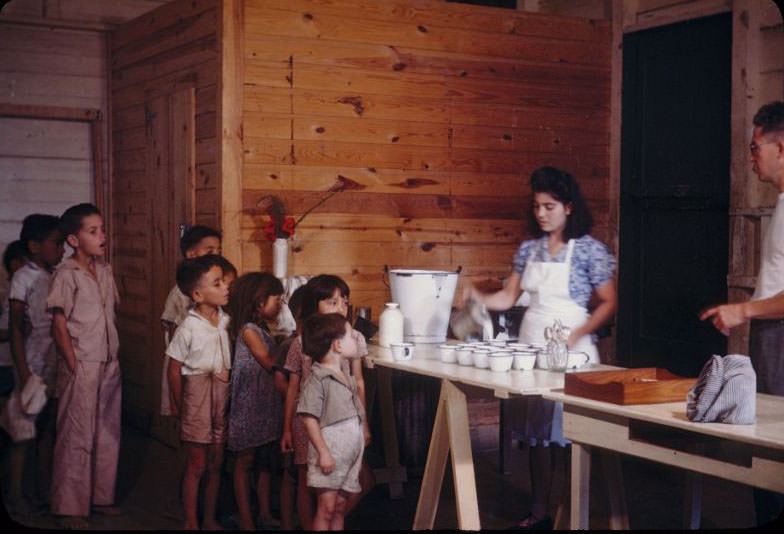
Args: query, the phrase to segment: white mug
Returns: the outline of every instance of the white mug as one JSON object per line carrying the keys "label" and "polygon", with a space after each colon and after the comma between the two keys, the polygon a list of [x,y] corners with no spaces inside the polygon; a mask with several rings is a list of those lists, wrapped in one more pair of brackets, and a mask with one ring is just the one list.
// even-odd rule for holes
{"label": "white mug", "polygon": [[513,368],[516,370],[532,370],[536,362],[537,356],[535,352],[516,352],[512,354],[514,355],[513,364]]}
{"label": "white mug", "polygon": [[455,351],[456,347],[455,345],[441,344],[439,347],[440,360],[445,363],[456,363],[457,360]]}
{"label": "white mug", "polygon": [[396,360],[408,360],[412,359],[414,351],[414,343],[407,343],[390,343],[390,348],[392,352],[393,358]]}

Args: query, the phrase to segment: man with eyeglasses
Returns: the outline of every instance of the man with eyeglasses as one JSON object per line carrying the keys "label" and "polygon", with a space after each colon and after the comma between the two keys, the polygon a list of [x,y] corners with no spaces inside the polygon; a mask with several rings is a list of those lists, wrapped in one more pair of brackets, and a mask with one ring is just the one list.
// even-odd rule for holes
{"label": "man with eyeglasses", "polygon": [[[750,147],[752,168],[760,181],[772,184],[779,190],[779,197],[761,248],[761,264],[754,293],[748,302],[721,305],[709,309],[702,314],[701,319],[711,319],[715,327],[727,336],[731,328],[750,320],[749,354],[757,376],[757,390],[761,393],[784,395],[784,102],[778,101],[763,105],[753,118],[754,129]],[[768,523],[779,515],[784,505],[784,495],[756,489],[754,493],[758,525]]]}

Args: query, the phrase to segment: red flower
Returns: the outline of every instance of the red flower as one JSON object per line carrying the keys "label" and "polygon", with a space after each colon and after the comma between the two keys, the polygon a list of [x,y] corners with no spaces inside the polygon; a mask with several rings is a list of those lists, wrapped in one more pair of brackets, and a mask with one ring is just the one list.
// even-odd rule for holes
{"label": "red flower", "polygon": [[288,237],[292,237],[295,231],[296,223],[294,218],[289,216],[290,217],[286,217],[281,228],[282,232],[288,233]]}
{"label": "red flower", "polygon": [[275,218],[271,216],[270,220],[265,227],[264,230],[265,235],[268,240],[273,241],[276,239],[276,227]]}

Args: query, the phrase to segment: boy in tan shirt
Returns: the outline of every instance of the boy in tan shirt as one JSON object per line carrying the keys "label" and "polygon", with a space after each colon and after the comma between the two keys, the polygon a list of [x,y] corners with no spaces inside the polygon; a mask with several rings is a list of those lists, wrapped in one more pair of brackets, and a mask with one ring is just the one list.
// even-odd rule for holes
{"label": "boy in tan shirt", "polygon": [[340,361],[344,358],[355,359],[360,357],[355,335],[347,319],[338,313],[312,315],[304,324],[302,337],[303,349],[313,359],[312,372],[297,404],[297,413],[301,415],[310,441],[308,450],[307,485],[317,490],[317,510],[311,526],[313,530],[342,530],[350,493],[360,493],[359,474],[362,463],[364,444],[363,422],[366,415],[359,397],[356,378],[342,370]]}
{"label": "boy in tan shirt", "polygon": [[57,267],[50,284],[46,305],[52,314],[52,331],[58,353],[57,376],[58,406],[51,492],[51,509],[53,514],[61,516],[60,525],[65,528],[85,528],[89,512],[116,515],[120,511],[114,507],[115,487],[121,428],[121,376],[117,355],[119,344],[115,321],[115,306],[119,299],[111,268],[104,258],[106,240],[102,216],[95,206],[86,203],[69,207],[61,217],[60,230],[75,253]]}
{"label": "boy in tan shirt", "polygon": [[221,307],[228,303],[228,287],[224,281],[221,257],[214,255],[204,256],[183,260],[177,270],[177,283],[183,293],[191,298],[194,304],[167,347],[169,384],[172,395],[172,412],[180,414],[181,437],[186,453],[186,468],[182,483],[182,497],[185,516],[183,529],[189,530],[198,529],[197,512],[197,498],[201,477],[206,477],[203,504],[203,528],[211,530],[220,529],[215,516],[224,446],[227,438],[227,417],[230,385],[229,376],[231,361],[229,337],[226,329],[229,319]]}

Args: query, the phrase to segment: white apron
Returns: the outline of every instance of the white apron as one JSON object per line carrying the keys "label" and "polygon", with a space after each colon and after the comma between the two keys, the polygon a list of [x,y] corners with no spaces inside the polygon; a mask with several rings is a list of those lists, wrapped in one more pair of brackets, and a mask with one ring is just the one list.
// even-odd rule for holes
{"label": "white apron", "polygon": [[[570,239],[567,244],[566,257],[564,263],[556,262],[528,261],[521,278],[521,288],[530,294],[530,304],[525,313],[519,332],[519,341],[525,343],[545,343],[544,332],[545,327],[552,326],[554,321],[558,319],[573,330],[583,325],[589,317],[588,310],[572,299],[569,294],[569,278],[574,241]],[[570,443],[562,437],[562,404],[546,400],[539,397],[528,397],[527,414],[520,438],[524,439],[530,444],[547,444],[552,441],[562,445]],[[589,362],[599,363],[598,351],[590,335],[584,335],[570,350],[585,352],[589,357]]]}

